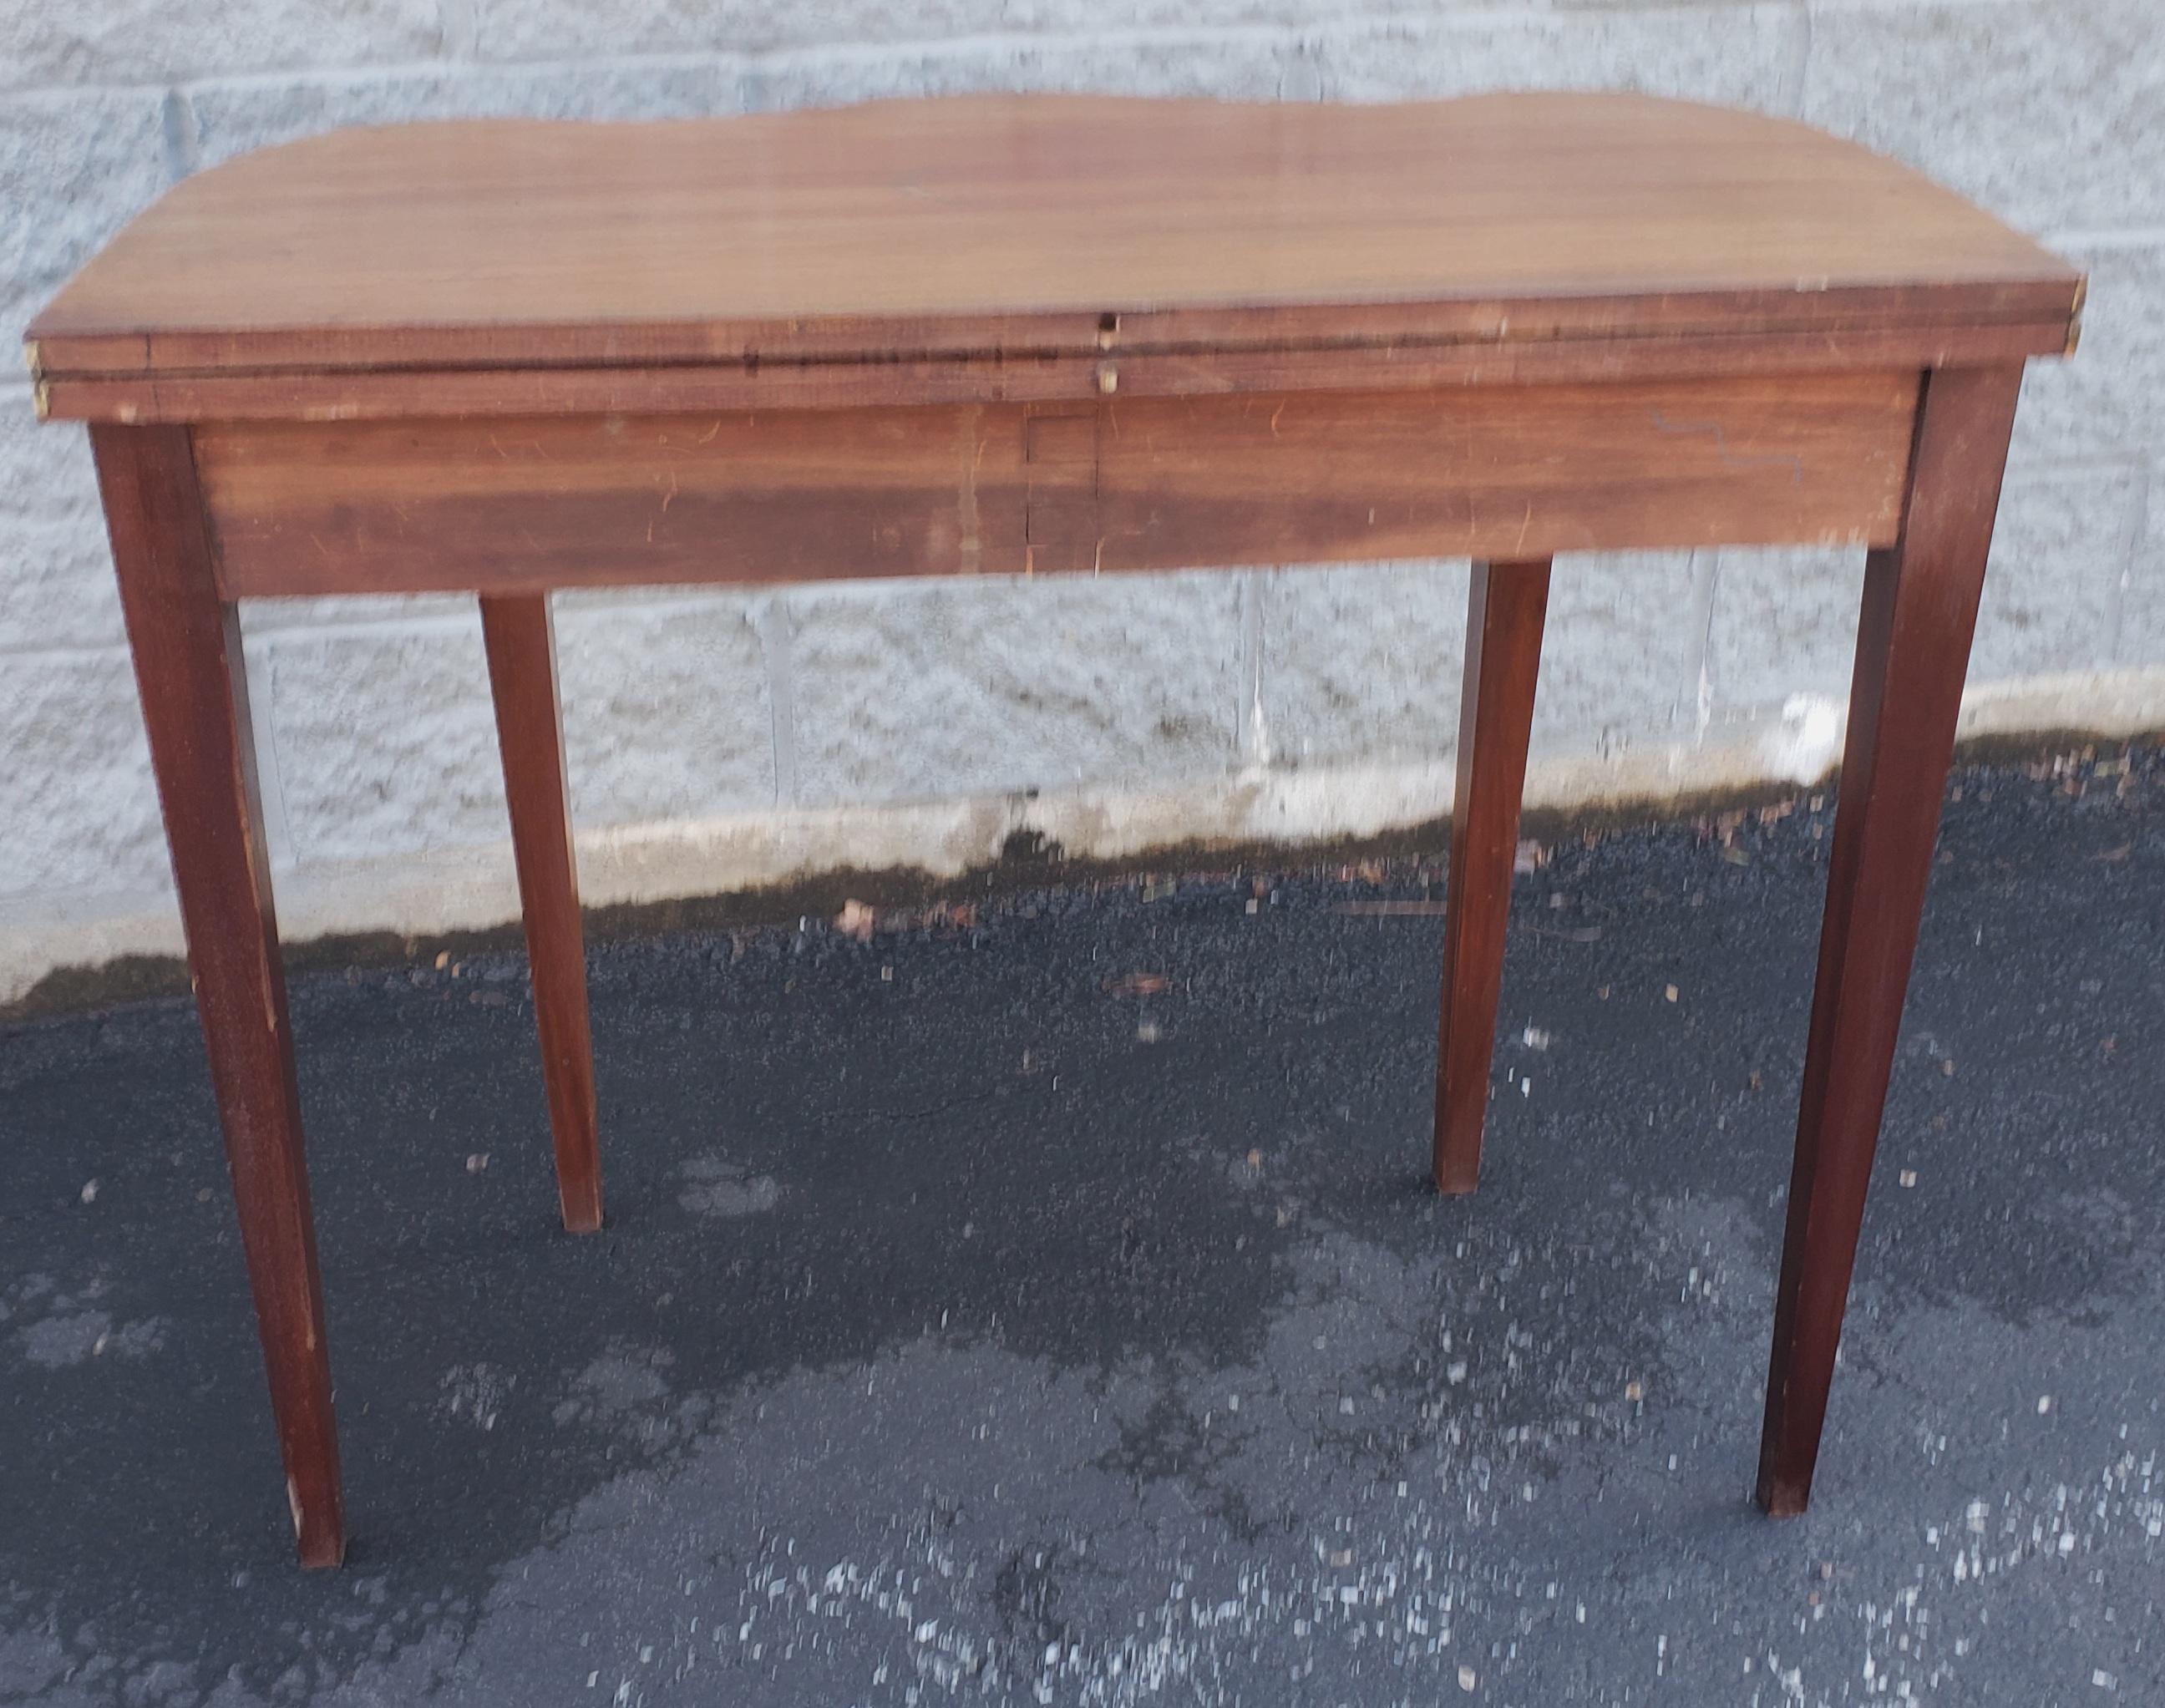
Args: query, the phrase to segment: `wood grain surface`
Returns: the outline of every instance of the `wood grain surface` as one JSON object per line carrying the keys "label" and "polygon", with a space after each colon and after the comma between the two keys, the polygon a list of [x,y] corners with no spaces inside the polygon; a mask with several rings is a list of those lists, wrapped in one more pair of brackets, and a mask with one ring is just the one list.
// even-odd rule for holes
{"label": "wood grain surface", "polygon": [[193,430],[226,597],[363,591],[532,591],[550,587],[1157,568],[1705,545],[1890,541],[1898,521],[1918,375],[1900,372],[1603,386],[1101,400],[1092,404],[334,424],[213,423]]}
{"label": "wood grain surface", "polygon": [[1069,356],[644,366],[202,373],[49,378],[38,393],[49,415],[132,424],[245,420],[327,421],[855,408],[863,406],[1084,401],[1117,393],[1122,398],[1231,395],[1310,389],[1370,391],[1925,369],[2003,363],[2068,351],[2069,329],[2065,319],[1945,329],[1920,326],[1678,336],[1565,338],[1534,341],[1364,345],[1156,353],[1089,358]]}
{"label": "wood grain surface", "polygon": [[482,368],[1291,348],[1337,343],[1490,342],[2070,322],[2080,298],[2078,271],[1952,193],[1866,150],[1785,120],[1630,94],[1513,94],[1378,107],[989,95],[714,120],[608,124],[489,119],[337,132],[242,158],[183,182],[121,234],[67,286],[31,328],[34,362],[60,403],[86,376]]}

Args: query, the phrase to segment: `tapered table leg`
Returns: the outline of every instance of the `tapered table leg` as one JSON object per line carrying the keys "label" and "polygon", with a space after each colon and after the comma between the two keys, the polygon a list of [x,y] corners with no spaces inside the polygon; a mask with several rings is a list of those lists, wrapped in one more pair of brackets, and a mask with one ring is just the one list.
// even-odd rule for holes
{"label": "tapered table leg", "polygon": [[576,1234],[598,1230],[603,1213],[584,951],[556,683],[552,621],[546,593],[481,597],[480,602],[531,970],[564,1226]]}
{"label": "tapered table leg", "polygon": [[1478,1184],[1519,824],[1550,577],[1550,560],[1474,565],[1471,584],[1446,903],[1433,1162],[1435,1184],[1444,1194],[1471,1193]]}
{"label": "tapered table leg", "polygon": [[2020,379],[2020,367],[1935,371],[1925,377],[1899,542],[1867,561],[1776,1314],[1757,1496],[1770,1514],[1799,1514],[1808,1504],[1873,1162],[1930,872],[1968,656]]}
{"label": "tapered table leg", "polygon": [[250,733],[245,667],[234,608],[219,600],[187,428],[97,426],[91,430],[150,747],[166,822],[194,985],[224,1134],[301,1558],[306,1566],[336,1565],[344,1552],[343,1514],[325,1327],[282,973]]}

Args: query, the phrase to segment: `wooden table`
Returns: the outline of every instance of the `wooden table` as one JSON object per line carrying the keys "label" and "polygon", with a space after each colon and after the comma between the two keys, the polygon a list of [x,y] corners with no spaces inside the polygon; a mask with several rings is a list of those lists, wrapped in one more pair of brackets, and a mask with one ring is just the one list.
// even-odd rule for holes
{"label": "wooden table", "polygon": [[493,688],[566,1227],[592,1231],[603,1220],[583,960],[547,596],[565,587],[1102,571],[1467,556],[1472,570],[1445,948],[1433,1173],[1442,1192],[1470,1192],[1478,1175],[1519,808],[1552,553],[1801,542],[1867,547],[1861,625],[1774,1330],[1757,1498],[1774,1514],[1806,1505],[1920,915],[2023,362],[2071,348],[2083,281],[2063,262],[1904,168],[1791,123],[1630,96],[1525,95],[1372,108],[996,97],[640,126],[493,121],[344,132],[249,156],[179,185],[76,277],[30,331],[40,410],[89,422],[224,1134],[303,1562],[335,1563],[345,1533],[316,1248],[234,607],[254,595],[476,593]]}

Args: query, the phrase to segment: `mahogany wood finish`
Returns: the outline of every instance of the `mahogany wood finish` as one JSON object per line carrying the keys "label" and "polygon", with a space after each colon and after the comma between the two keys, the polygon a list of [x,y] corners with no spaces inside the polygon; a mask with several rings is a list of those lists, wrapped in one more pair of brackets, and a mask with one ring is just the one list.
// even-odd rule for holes
{"label": "mahogany wood finish", "polygon": [[342,422],[421,418],[677,413],[939,404],[1078,402],[1116,390],[1123,397],[1185,397],[1303,389],[1396,390],[1899,370],[1997,363],[2072,352],[2069,316],[2040,321],[1969,325],[1862,327],[1835,330],[1641,335],[1534,343],[1520,340],[1304,345],[1098,357],[1041,356],[675,365],[633,367],[556,367],[195,373],[117,377],[48,375],[35,391],[40,408],[52,417],[144,424],[207,421]]}
{"label": "mahogany wood finish", "polygon": [[1441,1001],[1433,1173],[1438,1191],[1452,1195],[1472,1192],[1478,1184],[1521,804],[1551,573],[1549,559],[1473,566],[1471,579],[1446,898],[1445,960]]}
{"label": "mahogany wood finish", "polygon": [[1095,403],[308,424],[213,424],[198,429],[198,460],[220,545],[220,583],[228,598],[367,589],[398,592],[1069,570],[1103,571],[1434,556],[1538,555],[1562,550],[1789,542],[1888,544],[1898,525],[1918,375],[1904,372],[1681,382],[1101,400]]}
{"label": "mahogany wood finish", "polygon": [[2012,367],[1941,371],[1928,379],[1918,419],[1910,495],[1900,540],[1867,561],[1780,1278],[1757,1494],[1770,1514],[1800,1514],[1808,1503],[1868,1183],[1926,890],[2021,373]]}
{"label": "mahogany wood finish", "polygon": [[1493,342],[2064,322],[2076,304],[2077,274],[1979,209],[1893,162],[1802,126],[1736,112],[1618,94],[1528,94],[1372,107],[993,95],[713,121],[574,125],[514,119],[344,131],[240,159],[181,184],[90,262],[32,328],[49,376],[497,368],[969,355],[1216,351],[1468,339]]}
{"label": "mahogany wood finish", "polygon": [[219,598],[187,429],[95,430],[93,448],[153,765],[167,831],[192,973],[224,1136],[302,1563],[334,1566],[345,1552],[342,1500],[324,1309],[283,976],[261,810],[237,610]]}
{"label": "mahogany wood finish", "polygon": [[582,922],[556,673],[553,625],[548,595],[484,596],[479,600],[521,899],[564,1226],[573,1234],[598,1231],[603,1217],[596,1107]]}
{"label": "mahogany wood finish", "polygon": [[305,1563],[334,1562],[344,1545],[321,1301],[232,602],[245,597],[466,589],[481,594],[566,1226],[602,1219],[582,938],[547,598],[560,586],[1073,572],[1457,555],[1492,561],[1473,577],[1440,1032],[1435,1176],[1444,1191],[1471,1190],[1478,1168],[1523,772],[1551,555],[1631,546],[1849,543],[1872,551],[1774,1341],[1760,1500],[1795,1511],[1808,1495],[2022,361],[2073,346],[2080,273],[1958,198],[1865,150],[1782,121],[1629,95],[1529,95],[1372,108],[994,96],[714,121],[608,125],[486,121],[345,132],[266,151],[188,179],[128,228],[37,318],[29,338],[40,411],[91,421]]}

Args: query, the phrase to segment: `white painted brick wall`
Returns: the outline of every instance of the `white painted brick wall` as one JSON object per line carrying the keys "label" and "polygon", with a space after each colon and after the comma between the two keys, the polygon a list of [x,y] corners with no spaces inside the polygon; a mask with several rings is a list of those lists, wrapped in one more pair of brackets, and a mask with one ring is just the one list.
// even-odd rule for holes
{"label": "white painted brick wall", "polygon": [[[0,12],[0,343],[117,226],[178,177],[242,151],[340,124],[466,113],[616,117],[720,113],[886,95],[1010,87],[1377,100],[1512,87],[1631,87],[1796,115],[1908,159],[2053,242],[2094,275],[2080,357],[2033,369],[1972,676],[1978,727],[2165,725],[2165,9],[2154,0],[1694,0],[1686,4],[1405,3],[1405,0],[11,0]],[[713,890],[841,863],[967,866],[1025,822],[1104,854],[1198,836],[1364,832],[1430,814],[1447,799],[1463,630],[1463,566],[1428,564],[1044,583],[571,596],[558,607],[568,741],[592,899]],[[271,843],[291,930],[435,926],[503,918],[512,891],[477,620],[464,600],[350,600],[252,606],[245,614]],[[0,384],[0,1001],[54,965],[175,943],[161,839],[81,429],[34,425],[26,380]],[[1723,551],[1560,565],[1545,656],[1534,792],[1551,800],[1713,786],[1822,764],[1847,678],[1860,563],[1822,553]]]}

